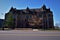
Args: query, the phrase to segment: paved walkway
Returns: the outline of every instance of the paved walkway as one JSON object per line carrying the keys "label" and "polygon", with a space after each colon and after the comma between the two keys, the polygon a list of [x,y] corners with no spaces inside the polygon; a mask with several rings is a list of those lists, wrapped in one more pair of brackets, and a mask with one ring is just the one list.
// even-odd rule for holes
{"label": "paved walkway", "polygon": [[26,30],[7,30],[9,31],[5,30],[5,31],[0,30],[0,40],[60,40],[60,31],[38,31]]}
{"label": "paved walkway", "polygon": [[26,30],[11,30],[5,31],[7,30],[3,31],[0,31],[0,35],[2,36],[3,35],[9,35],[22,36],[60,36],[60,31],[38,31]]}

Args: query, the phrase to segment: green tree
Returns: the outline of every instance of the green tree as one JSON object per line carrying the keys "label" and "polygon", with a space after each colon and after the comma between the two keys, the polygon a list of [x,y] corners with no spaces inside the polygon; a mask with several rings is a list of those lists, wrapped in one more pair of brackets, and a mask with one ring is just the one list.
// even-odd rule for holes
{"label": "green tree", "polygon": [[11,12],[7,13],[6,17],[7,16],[5,20],[5,26],[9,28],[13,28],[13,19],[14,21],[12,12]]}

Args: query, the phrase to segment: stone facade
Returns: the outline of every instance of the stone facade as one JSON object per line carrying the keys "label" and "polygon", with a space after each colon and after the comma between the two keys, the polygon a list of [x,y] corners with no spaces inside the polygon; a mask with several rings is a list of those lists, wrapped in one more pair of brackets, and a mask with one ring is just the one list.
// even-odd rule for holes
{"label": "stone facade", "polygon": [[5,20],[10,16],[7,14],[11,13],[13,16],[14,21],[13,21],[15,29],[16,28],[47,28],[45,29],[50,28],[54,28],[53,18],[53,14],[51,10],[49,9],[51,8],[46,8],[46,6],[44,4],[41,8],[31,9],[28,8],[28,7],[25,9],[18,10],[18,9],[11,7],[10,11],[7,13],[6,12],[5,19]]}

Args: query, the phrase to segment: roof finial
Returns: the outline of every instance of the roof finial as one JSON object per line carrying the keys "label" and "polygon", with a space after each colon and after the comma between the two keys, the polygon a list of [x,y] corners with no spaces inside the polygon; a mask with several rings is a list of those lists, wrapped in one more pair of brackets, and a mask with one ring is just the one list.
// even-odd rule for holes
{"label": "roof finial", "polygon": [[13,6],[12,6],[10,10],[11,11],[14,9]]}
{"label": "roof finial", "polygon": [[46,5],[45,4],[41,7],[44,9],[46,9]]}
{"label": "roof finial", "polygon": [[29,10],[29,9],[28,5],[26,9]]}

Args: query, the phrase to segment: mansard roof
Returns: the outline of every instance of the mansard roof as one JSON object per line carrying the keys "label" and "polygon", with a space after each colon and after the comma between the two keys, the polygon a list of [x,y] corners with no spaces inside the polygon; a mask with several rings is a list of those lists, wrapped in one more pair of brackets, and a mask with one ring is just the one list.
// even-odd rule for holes
{"label": "mansard roof", "polygon": [[48,10],[44,4],[41,8],[29,9],[29,7],[28,7],[25,9],[18,10],[18,9],[11,7],[10,11],[17,12],[17,13],[21,12],[25,13],[30,12],[31,13],[36,12],[34,13],[39,12],[46,11],[48,14],[48,12],[52,13],[52,11],[50,11],[50,7]]}

